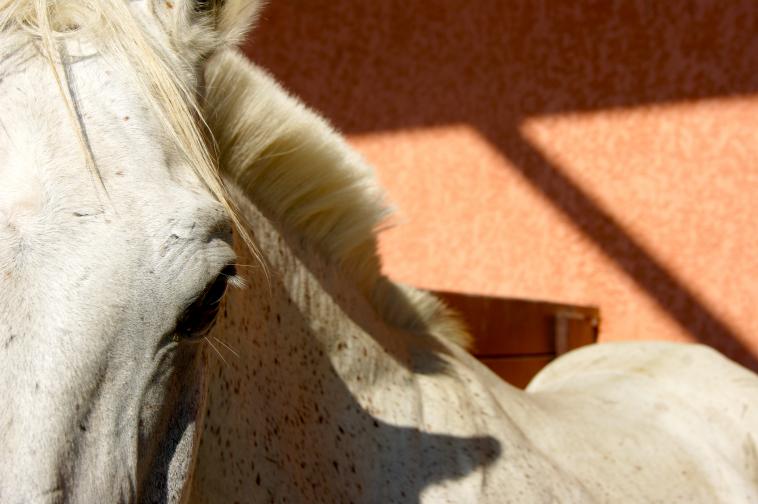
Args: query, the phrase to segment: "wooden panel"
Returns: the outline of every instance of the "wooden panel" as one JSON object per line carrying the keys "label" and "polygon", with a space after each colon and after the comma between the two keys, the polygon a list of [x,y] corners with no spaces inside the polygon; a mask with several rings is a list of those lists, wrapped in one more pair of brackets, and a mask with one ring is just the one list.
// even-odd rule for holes
{"label": "wooden panel", "polygon": [[598,308],[528,300],[476,296],[445,292],[435,292],[450,306],[460,313],[474,336],[474,355],[503,379],[518,387],[525,387],[536,373],[556,357],[575,348],[596,342],[599,330],[600,316]]}
{"label": "wooden panel", "polygon": [[547,355],[548,356],[526,357],[494,358],[480,358],[480,361],[486,365],[499,376],[509,383],[517,387],[524,388],[537,373],[553,359],[553,356]]}
{"label": "wooden panel", "polygon": [[[446,292],[435,292],[463,316],[475,339],[474,354],[478,356],[502,356],[562,353],[566,350],[596,341],[600,317],[598,308],[526,300],[477,296]],[[561,349],[556,346],[556,337],[562,334],[563,339]]]}

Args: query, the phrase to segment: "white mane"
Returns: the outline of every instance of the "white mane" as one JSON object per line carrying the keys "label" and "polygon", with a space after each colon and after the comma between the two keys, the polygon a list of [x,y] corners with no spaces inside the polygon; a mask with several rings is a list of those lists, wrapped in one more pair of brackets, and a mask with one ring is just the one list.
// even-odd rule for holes
{"label": "white mane", "polygon": [[433,295],[410,287],[396,285],[382,275],[377,249],[376,231],[390,212],[383,202],[384,194],[372,170],[324,120],[288,94],[264,71],[251,64],[236,51],[227,50],[215,56],[206,67],[207,97],[207,120],[218,142],[221,170],[240,185],[253,200],[291,230],[304,237],[331,260],[340,264],[357,282],[379,313],[391,324],[406,330],[430,333],[466,345],[470,339],[458,317]]}

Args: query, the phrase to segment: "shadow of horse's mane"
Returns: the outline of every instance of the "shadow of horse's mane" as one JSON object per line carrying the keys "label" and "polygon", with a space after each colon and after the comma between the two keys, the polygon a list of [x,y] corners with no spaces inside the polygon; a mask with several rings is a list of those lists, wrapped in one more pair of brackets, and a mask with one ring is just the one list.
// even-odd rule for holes
{"label": "shadow of horse's mane", "polygon": [[[249,198],[264,209],[283,226],[300,237],[330,261],[338,264],[350,275],[383,319],[391,326],[417,334],[440,337],[465,346],[471,339],[458,316],[430,293],[394,283],[381,274],[381,265],[377,250],[377,230],[391,211],[384,205],[384,194],[372,170],[323,119],[284,92],[267,73],[251,64],[236,51],[226,50],[215,56],[206,66],[207,102],[206,118],[218,144],[221,168],[224,174],[244,190]],[[427,338],[432,345],[434,338]]]}

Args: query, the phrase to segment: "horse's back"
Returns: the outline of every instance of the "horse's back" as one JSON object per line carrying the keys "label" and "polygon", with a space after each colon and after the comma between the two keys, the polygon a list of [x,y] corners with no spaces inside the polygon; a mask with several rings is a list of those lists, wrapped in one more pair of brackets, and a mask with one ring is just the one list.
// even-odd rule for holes
{"label": "horse's back", "polygon": [[758,502],[758,376],[704,346],[657,342],[592,345],[561,357],[536,376],[527,389],[549,418],[563,427],[546,431],[541,448],[551,451],[557,462],[586,482],[594,494],[614,499],[634,500],[635,496],[660,498],[668,502]]}

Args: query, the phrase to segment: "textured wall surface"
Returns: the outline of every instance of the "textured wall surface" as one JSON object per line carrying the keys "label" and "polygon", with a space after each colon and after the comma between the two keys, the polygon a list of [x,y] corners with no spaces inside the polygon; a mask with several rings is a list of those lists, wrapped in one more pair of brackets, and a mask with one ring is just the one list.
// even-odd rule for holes
{"label": "textured wall surface", "polygon": [[325,0],[275,0],[266,10],[246,49],[250,58],[268,68],[294,92],[333,121],[377,169],[398,209],[395,227],[383,235],[382,248],[388,273],[399,280],[439,290],[599,305],[603,315],[602,339],[666,339],[703,341],[758,370],[758,220],[758,6],[754,0],[653,1],[439,0],[426,2]]}

